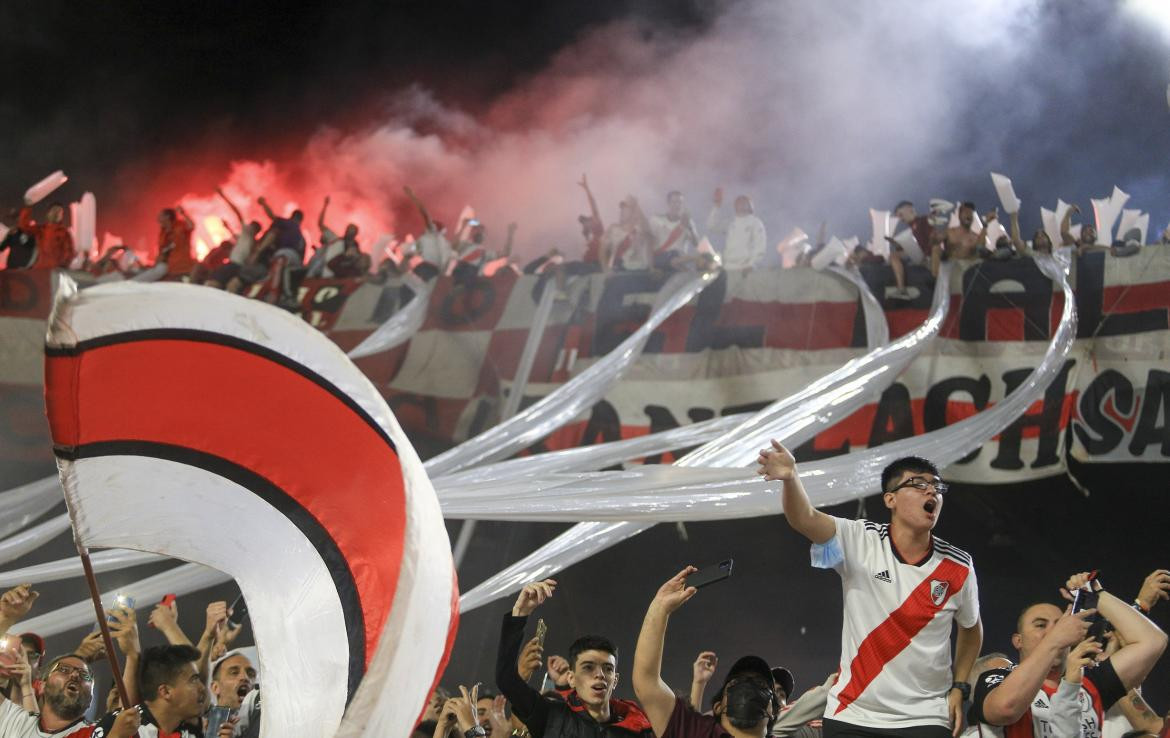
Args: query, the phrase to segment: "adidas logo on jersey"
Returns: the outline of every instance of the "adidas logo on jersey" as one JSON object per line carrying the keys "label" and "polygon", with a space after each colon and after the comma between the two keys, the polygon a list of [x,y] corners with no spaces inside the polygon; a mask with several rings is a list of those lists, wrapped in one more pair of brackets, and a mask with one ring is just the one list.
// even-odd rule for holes
{"label": "adidas logo on jersey", "polygon": [[875,579],[888,583],[892,583],[892,580],[888,570],[884,570],[873,575]]}
{"label": "adidas logo on jersey", "polygon": [[1046,708],[1047,706],[1042,699],[1038,698],[1033,704],[1034,707],[1042,708]]}

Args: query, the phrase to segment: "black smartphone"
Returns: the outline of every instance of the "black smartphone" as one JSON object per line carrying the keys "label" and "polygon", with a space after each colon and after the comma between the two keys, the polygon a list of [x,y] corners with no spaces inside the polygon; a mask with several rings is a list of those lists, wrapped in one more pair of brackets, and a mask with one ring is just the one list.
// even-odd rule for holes
{"label": "black smartphone", "polygon": [[228,606],[231,613],[228,618],[228,622],[231,628],[236,628],[243,624],[248,615],[247,605],[242,593]]}
{"label": "black smartphone", "polygon": [[705,567],[687,577],[686,584],[700,589],[711,584],[727,579],[731,576],[734,560],[730,558],[715,565]]}

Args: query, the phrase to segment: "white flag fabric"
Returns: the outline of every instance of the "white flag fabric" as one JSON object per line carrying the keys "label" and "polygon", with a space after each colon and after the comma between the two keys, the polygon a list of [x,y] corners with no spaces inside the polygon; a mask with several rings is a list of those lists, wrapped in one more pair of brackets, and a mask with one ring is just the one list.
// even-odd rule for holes
{"label": "white flag fabric", "polygon": [[[190,285],[120,282],[79,291],[66,279],[57,293],[46,342],[46,405],[70,518],[79,544],[162,554],[215,569],[236,580],[247,603],[265,677],[264,734],[327,737],[408,735],[446,659],[457,618],[453,608],[456,594],[450,548],[435,494],[415,452],[377,390],[330,340],[298,317],[255,300]],[[125,413],[145,397],[166,405],[167,413]],[[204,398],[213,394],[234,414],[208,413]],[[133,384],[123,378],[142,365],[152,368]],[[306,421],[321,433],[289,433]]]}

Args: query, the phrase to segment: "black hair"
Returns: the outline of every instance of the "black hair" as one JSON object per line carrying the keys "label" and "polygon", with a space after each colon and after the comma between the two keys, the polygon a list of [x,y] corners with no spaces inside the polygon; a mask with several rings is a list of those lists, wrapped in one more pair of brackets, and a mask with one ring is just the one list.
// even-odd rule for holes
{"label": "black hair", "polygon": [[1020,633],[1023,629],[1022,625],[1024,616],[1028,610],[1041,605],[1051,605],[1061,610],[1060,606],[1048,601],[1039,600],[1030,603],[1019,611],[1016,620],[1016,633]]}
{"label": "black hair", "polygon": [[902,200],[895,206],[894,210],[896,211],[904,207],[914,207],[914,205],[911,201],[907,200]]}
{"label": "black hair", "polygon": [[177,678],[183,667],[199,660],[201,652],[189,645],[152,646],[143,652],[138,673],[138,678],[141,697],[145,702],[157,699],[159,686],[170,684]]}
{"label": "black hair", "polygon": [[165,208],[160,212],[172,220],[174,220],[177,218],[177,211],[173,208]]}
{"label": "black hair", "polygon": [[895,460],[883,469],[881,477],[881,488],[883,493],[892,491],[889,486],[904,472],[930,473],[938,478],[939,472],[933,463],[921,457],[910,456]]}
{"label": "black hair", "polygon": [[303,211],[299,209],[294,210],[290,217],[295,220],[296,219],[303,219]]}
{"label": "black hair", "polygon": [[478,693],[477,696],[477,702],[480,700],[489,699],[494,700],[498,694],[486,690]]}
{"label": "black hair", "polygon": [[615,645],[607,638],[597,635],[584,635],[575,640],[570,646],[568,660],[572,669],[576,668],[577,657],[582,653],[589,650],[596,650],[612,654],[617,659],[618,651]]}
{"label": "black hair", "polygon": [[975,204],[971,201],[963,201],[960,205],[960,209],[967,208],[972,210],[976,210]]}

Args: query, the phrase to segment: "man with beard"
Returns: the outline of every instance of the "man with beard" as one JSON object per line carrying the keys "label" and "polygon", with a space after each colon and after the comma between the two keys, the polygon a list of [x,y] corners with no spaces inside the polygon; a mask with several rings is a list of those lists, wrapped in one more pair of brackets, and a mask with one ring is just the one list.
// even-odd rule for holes
{"label": "man with beard", "polygon": [[749,655],[742,657],[732,665],[714,702],[711,716],[697,713],[686,699],[677,697],[660,676],[665,633],[670,616],[697,593],[696,587],[687,587],[686,578],[698,570],[689,565],[659,588],[646,613],[635,651],[633,677],[635,691],[652,725],[654,734],[659,738],[762,738],[768,734],[780,710],[780,702],[775,692],[775,680],[770,667],[761,657]]}
{"label": "man with beard", "polygon": [[[135,734],[141,738],[196,738],[194,734],[185,728],[183,724],[200,719],[208,704],[208,691],[193,663],[201,657],[197,649],[186,644],[149,647],[142,655],[138,686],[144,701],[137,709],[141,717],[141,725]],[[98,723],[92,738],[122,738],[122,734],[116,732],[115,716],[109,714]]]}
{"label": "man with beard", "polygon": [[[42,673],[43,687],[41,712],[37,714],[35,700],[23,707],[7,700],[0,701],[0,738],[28,738],[50,736],[61,738],[68,736],[88,736],[92,728],[83,719],[92,697],[93,677],[84,661],[76,655],[58,656],[49,662]],[[23,659],[15,670],[20,672],[22,692],[31,697],[33,693],[32,673]]]}
{"label": "man with beard", "polygon": [[[783,480],[783,512],[789,525],[811,541],[813,566],[837,570],[842,579],[844,607],[839,678],[829,693],[823,726],[825,736],[903,736],[928,738],[952,736],[962,725],[962,703],[970,692],[968,677],[982,644],[977,585],[971,556],[932,535],[948,488],[931,462],[914,456],[896,460],[883,470],[880,484],[892,520],[888,525],[833,517],[813,508],[797,474],[795,458],[775,440],[771,448],[760,451],[758,473],[768,480]],[[952,624],[959,626],[952,669],[950,645]]]}
{"label": "man with beard", "polygon": [[[1020,655],[1020,665],[1012,669],[991,669],[978,682],[970,715],[972,724],[981,723],[981,735],[993,736],[1067,735],[1101,736],[1105,711],[1143,681],[1167,647],[1167,635],[1137,610],[1104,590],[1099,581],[1084,572],[1071,577],[1066,585],[1068,593],[1094,587],[1097,609],[1084,609],[1074,615],[1046,602],[1031,605],[1021,613],[1012,640]],[[1095,616],[1106,618],[1126,643],[1111,656],[1097,662],[1103,645],[1093,637],[1086,638],[1089,620]]]}
{"label": "man with beard", "polygon": [[[521,679],[517,664],[524,628],[529,615],[555,592],[555,580],[548,579],[524,587],[511,612],[503,620],[496,670],[497,687],[512,705],[513,712],[527,727],[534,738],[629,738],[633,736],[650,737],[650,724],[642,710],[633,702],[612,698],[619,677],[616,670],[616,648],[607,638],[593,635],[581,636],[570,646],[568,683],[572,690],[564,699],[545,698]],[[539,659],[542,650],[538,646],[529,654]]]}

